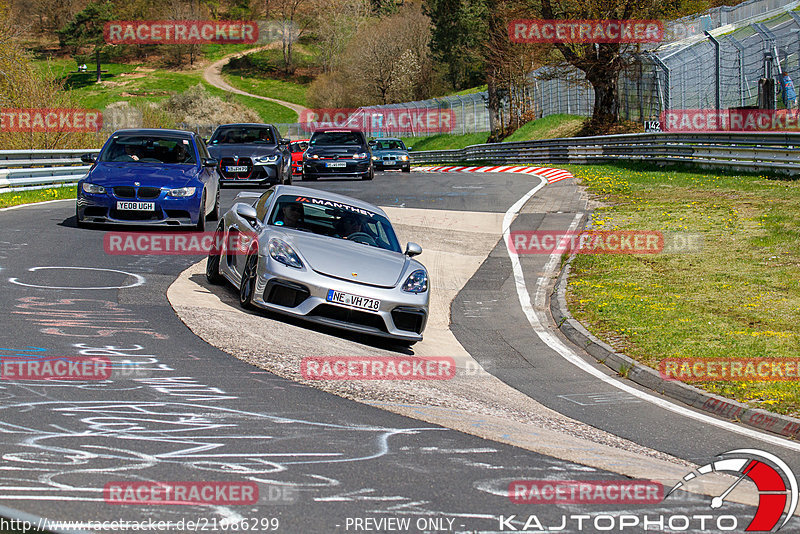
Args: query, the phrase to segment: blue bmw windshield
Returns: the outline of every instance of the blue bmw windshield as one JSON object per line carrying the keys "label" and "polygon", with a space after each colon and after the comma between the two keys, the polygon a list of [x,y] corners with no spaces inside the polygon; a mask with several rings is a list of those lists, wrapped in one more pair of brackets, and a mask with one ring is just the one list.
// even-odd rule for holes
{"label": "blue bmw windshield", "polygon": [[193,146],[190,139],[176,136],[166,136],[133,134],[131,135],[115,135],[105,148],[99,158],[101,162],[154,163],[173,164],[195,164],[196,162]]}

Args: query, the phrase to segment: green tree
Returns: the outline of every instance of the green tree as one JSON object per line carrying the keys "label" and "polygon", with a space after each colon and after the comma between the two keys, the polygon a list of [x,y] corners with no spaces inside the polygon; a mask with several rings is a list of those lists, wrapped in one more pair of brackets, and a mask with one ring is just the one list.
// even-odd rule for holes
{"label": "green tree", "polygon": [[485,72],[485,47],[488,37],[488,21],[489,9],[488,0],[424,0],[423,6],[425,14],[431,19],[432,29],[430,48],[435,59],[446,68],[446,77],[456,91],[483,83]]}
{"label": "green tree", "polygon": [[[594,90],[595,100],[590,128],[601,133],[619,121],[619,102],[618,81],[621,73],[636,63],[640,45],[619,43],[554,43],[562,59],[556,60],[555,64],[570,65],[581,71]],[[673,19],[705,9],[708,3],[694,0],[589,0],[577,2],[566,2],[547,0],[530,0],[527,6],[517,5],[519,18],[575,20],[580,19],[614,19],[618,20],[641,19]]]}
{"label": "green tree", "polygon": [[107,0],[96,0],[85,7],[82,11],[78,12],[66,26],[57,32],[61,46],[71,48],[74,54],[87,46],[92,48],[91,54],[94,56],[96,64],[96,82],[101,82],[101,55],[107,44],[104,38],[103,31],[105,23],[114,20],[114,5]]}

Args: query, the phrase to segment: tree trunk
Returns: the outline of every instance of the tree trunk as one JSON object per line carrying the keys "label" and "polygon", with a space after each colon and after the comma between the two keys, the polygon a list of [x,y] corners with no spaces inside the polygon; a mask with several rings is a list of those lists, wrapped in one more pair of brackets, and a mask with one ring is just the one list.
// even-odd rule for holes
{"label": "tree trunk", "polygon": [[619,111],[620,105],[617,87],[618,79],[617,72],[607,77],[598,77],[589,79],[595,94],[592,122],[596,124],[609,124],[616,123],[619,118]]}
{"label": "tree trunk", "polygon": [[100,83],[101,81],[101,67],[100,52],[99,48],[95,50],[96,62],[96,83]]}
{"label": "tree trunk", "polygon": [[494,138],[498,133],[498,116],[500,104],[497,92],[495,74],[494,70],[490,66],[490,70],[487,76],[488,106],[490,133],[490,137]]}

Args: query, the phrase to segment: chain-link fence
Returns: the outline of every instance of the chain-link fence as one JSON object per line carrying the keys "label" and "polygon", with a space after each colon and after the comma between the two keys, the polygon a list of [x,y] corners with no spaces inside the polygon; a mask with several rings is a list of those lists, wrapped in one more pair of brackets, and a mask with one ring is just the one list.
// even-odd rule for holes
{"label": "chain-link fence", "polygon": [[[665,32],[671,41],[631,56],[631,66],[619,76],[620,118],[637,122],[658,120],[663,111],[674,109],[724,109],[757,105],[759,78],[776,78],[776,88],[780,87],[778,77],[783,70],[796,80],[800,75],[800,13],[792,11],[800,5],[800,0],[750,0],[734,7],[724,6],[668,23]],[[388,124],[390,116],[428,112],[432,115],[446,113],[451,119],[451,127],[439,133],[463,134],[489,131],[488,94],[484,92],[450,96],[420,101],[360,108],[356,114],[369,119],[359,121],[360,127],[371,137],[431,135],[430,130],[414,128],[413,121],[406,127]],[[578,69],[543,67],[531,73],[526,93],[527,103],[537,117],[559,114],[591,116],[594,105],[594,94],[591,86]],[[308,138],[311,132],[305,124],[278,124],[281,134],[292,139]],[[503,120],[508,121],[508,103],[501,99]],[[715,37],[705,33],[714,30]],[[207,135],[214,129],[209,125]]]}
{"label": "chain-link fence", "polygon": [[[724,6],[712,9],[703,14],[684,18],[667,24],[665,33],[673,38],[673,42],[636,54],[631,66],[618,79],[621,118],[638,122],[658,119],[662,111],[669,109],[721,109],[756,105],[759,78],[777,77],[783,69],[794,79],[800,75],[800,14],[794,11],[800,2],[785,0],[750,0],[734,7]],[[535,115],[541,117],[556,114],[591,116],[594,105],[593,90],[580,71],[571,68],[559,69],[544,67],[531,73],[529,95]],[[488,97],[486,92],[463,96],[453,96],[423,101],[366,108],[373,112],[392,107],[453,109],[457,120],[453,134],[489,131]],[[730,30],[714,38],[703,33],[730,24]]]}

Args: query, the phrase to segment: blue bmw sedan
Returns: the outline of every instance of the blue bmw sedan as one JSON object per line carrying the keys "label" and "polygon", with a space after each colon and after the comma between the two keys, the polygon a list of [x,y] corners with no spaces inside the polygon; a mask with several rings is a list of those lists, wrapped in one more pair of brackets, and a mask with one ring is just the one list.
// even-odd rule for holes
{"label": "blue bmw sedan", "polygon": [[218,162],[210,156],[202,138],[193,132],[161,129],[118,130],[107,141],[96,158],[92,155],[83,156],[82,161],[94,163],[87,175],[78,184],[76,211],[77,224],[98,223],[146,225],[191,226],[200,231],[204,230],[206,218],[217,220],[219,212],[220,177],[216,167]]}

